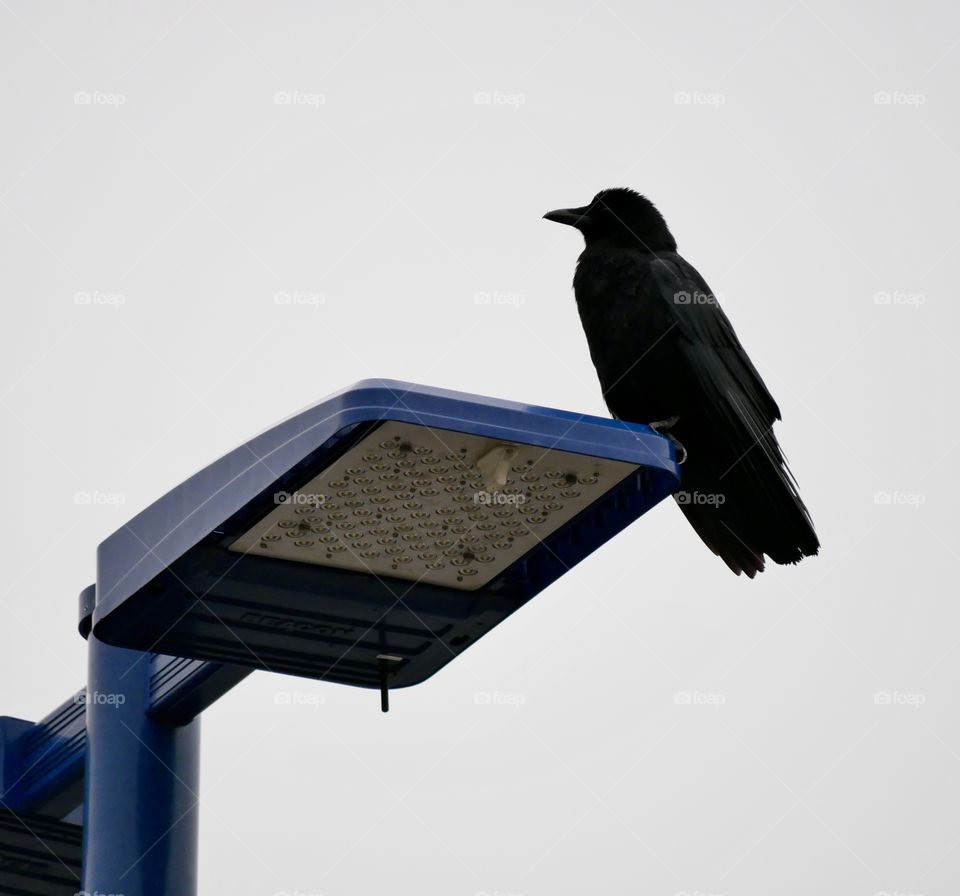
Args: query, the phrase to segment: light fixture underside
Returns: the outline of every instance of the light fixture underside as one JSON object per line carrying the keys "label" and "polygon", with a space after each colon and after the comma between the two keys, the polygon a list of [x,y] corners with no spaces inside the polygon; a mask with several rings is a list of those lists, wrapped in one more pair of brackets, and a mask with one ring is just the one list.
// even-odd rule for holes
{"label": "light fixture underside", "polygon": [[229,546],[234,551],[467,590],[481,588],[638,468],[634,464],[389,420],[362,439],[332,465],[291,494],[276,495],[277,506]]}

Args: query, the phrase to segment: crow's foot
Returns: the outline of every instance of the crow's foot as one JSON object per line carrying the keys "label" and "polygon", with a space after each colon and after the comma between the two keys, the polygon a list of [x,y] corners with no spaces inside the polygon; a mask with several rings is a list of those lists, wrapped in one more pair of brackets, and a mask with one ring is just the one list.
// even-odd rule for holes
{"label": "crow's foot", "polygon": [[683,445],[669,430],[679,421],[679,416],[675,415],[664,420],[651,422],[647,425],[654,431],[668,439],[675,448],[675,452],[681,455],[677,464],[682,464],[686,461],[688,454],[687,450]]}
{"label": "crow's foot", "polygon": [[648,426],[656,432],[667,431],[671,429],[679,420],[679,415],[675,415],[666,419],[649,423]]}

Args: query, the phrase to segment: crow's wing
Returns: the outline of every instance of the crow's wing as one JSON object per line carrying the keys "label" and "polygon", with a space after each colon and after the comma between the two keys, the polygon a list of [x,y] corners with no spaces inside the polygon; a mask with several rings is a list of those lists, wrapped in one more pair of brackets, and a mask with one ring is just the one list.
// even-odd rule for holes
{"label": "crow's wing", "polygon": [[699,272],[677,253],[660,253],[651,264],[650,272],[667,307],[665,312],[676,325],[679,347],[688,368],[701,388],[706,405],[726,420],[731,414],[745,423],[760,425],[762,432],[782,417],[779,408],[740,342],[729,320]]}
{"label": "crow's wing", "polygon": [[650,263],[650,280],[656,283],[662,312],[675,324],[673,349],[685,377],[679,421],[674,431],[691,453],[682,475],[683,489],[703,490],[725,496],[726,503],[716,508],[688,505],[682,508],[703,539],[735,569],[752,573],[762,568],[763,552],[779,563],[794,562],[817,551],[818,544],[811,521],[773,432],[773,423],[780,418],[780,410],[737,337],[733,327],[700,274],[678,254],[663,253]]}

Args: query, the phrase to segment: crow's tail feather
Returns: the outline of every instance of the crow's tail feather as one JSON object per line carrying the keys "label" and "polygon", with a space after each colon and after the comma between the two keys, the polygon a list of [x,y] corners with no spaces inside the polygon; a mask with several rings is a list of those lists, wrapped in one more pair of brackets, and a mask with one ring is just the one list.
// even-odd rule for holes
{"label": "crow's tail feather", "polygon": [[795,482],[784,460],[771,429],[751,442],[739,456],[711,449],[710,439],[691,435],[686,439],[680,436],[690,455],[682,468],[681,486],[675,497],[686,517],[705,544],[737,574],[744,573],[751,578],[764,569],[764,554],[778,564],[791,564],[818,553],[819,543],[808,512],[799,496]]}

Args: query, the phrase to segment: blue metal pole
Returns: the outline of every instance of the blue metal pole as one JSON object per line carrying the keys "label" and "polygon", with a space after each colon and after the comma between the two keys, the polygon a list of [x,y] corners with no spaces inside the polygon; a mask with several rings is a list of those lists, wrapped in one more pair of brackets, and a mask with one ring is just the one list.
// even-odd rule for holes
{"label": "blue metal pole", "polygon": [[150,716],[152,655],[106,645],[91,634],[88,640],[87,749],[85,774],[82,890],[91,893],[121,893],[125,896],[195,896],[197,889],[198,802],[200,719],[178,727],[154,720]]}

